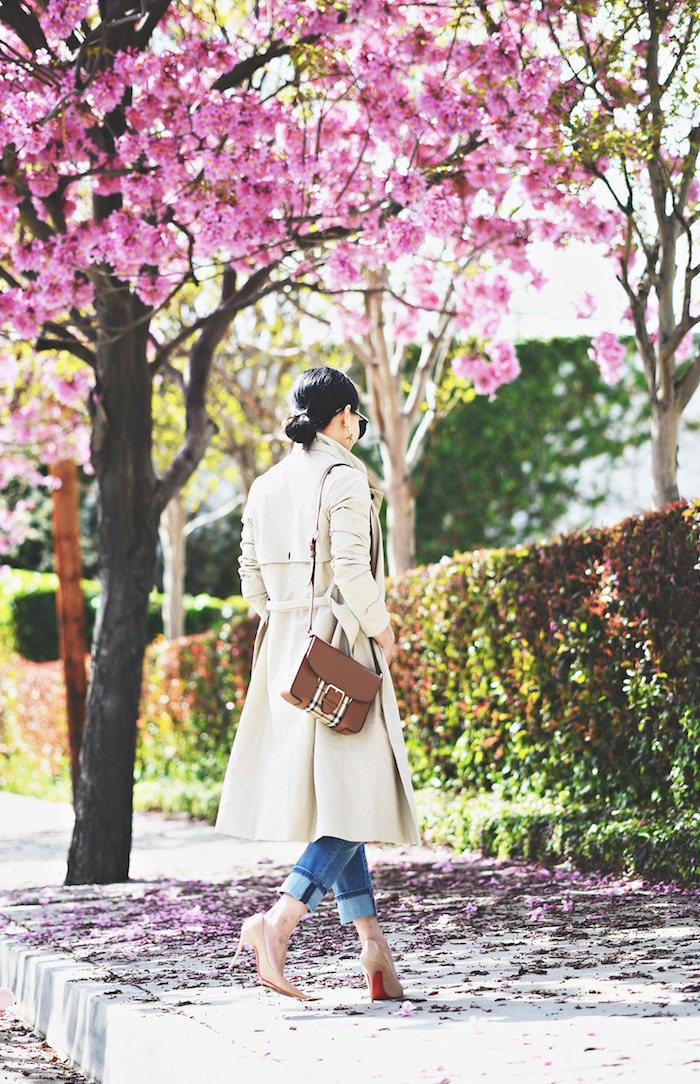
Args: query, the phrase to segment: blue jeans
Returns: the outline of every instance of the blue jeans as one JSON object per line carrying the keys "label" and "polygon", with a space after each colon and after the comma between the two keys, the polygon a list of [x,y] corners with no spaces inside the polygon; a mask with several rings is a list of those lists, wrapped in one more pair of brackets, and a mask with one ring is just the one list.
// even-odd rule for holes
{"label": "blue jeans", "polygon": [[330,836],[324,836],[310,843],[279,889],[280,894],[288,894],[306,905],[309,912],[313,912],[330,887],[333,889],[339,912],[341,924],[347,924],[359,918],[377,915],[372,882],[367,863],[364,844],[351,842]]}

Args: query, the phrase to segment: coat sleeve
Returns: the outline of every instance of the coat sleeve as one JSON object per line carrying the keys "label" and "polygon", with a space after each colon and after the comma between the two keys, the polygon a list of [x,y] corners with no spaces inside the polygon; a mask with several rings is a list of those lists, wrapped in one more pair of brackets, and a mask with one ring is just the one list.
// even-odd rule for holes
{"label": "coat sleeve", "polygon": [[356,617],[363,632],[369,637],[377,636],[390,624],[390,618],[385,605],[383,587],[377,583],[371,571],[370,550],[370,521],[371,495],[367,479],[357,470],[338,471],[329,492],[328,505],[330,540],[330,554],[334,580],[344,600]]}
{"label": "coat sleeve", "polygon": [[251,608],[258,616],[262,616],[268,597],[256,553],[254,525],[252,505],[252,489],[242,517],[241,553],[238,561],[242,594]]}

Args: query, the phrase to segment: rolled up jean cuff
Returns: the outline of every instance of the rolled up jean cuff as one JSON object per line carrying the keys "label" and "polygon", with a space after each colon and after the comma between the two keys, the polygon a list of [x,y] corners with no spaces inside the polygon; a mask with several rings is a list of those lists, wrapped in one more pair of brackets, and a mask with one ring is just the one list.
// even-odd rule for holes
{"label": "rolled up jean cuff", "polygon": [[373,885],[367,864],[364,845],[330,837],[322,837],[309,845],[279,889],[279,893],[292,896],[305,904],[309,912],[314,911],[330,887],[333,891],[338,907],[341,924],[347,924],[357,919],[376,915]]}
{"label": "rolled up jean cuff", "polygon": [[377,915],[375,900],[373,895],[364,890],[353,893],[335,894],[341,924],[348,924],[358,919]]}
{"label": "rolled up jean cuff", "polygon": [[[288,875],[279,890],[280,894],[290,895],[306,905],[309,913],[313,913],[325,895],[327,890],[315,884],[309,877],[294,868]],[[341,924],[349,924],[357,919],[377,915],[373,894],[364,889],[353,892],[335,894]]]}
{"label": "rolled up jean cuff", "polygon": [[306,905],[310,914],[314,912],[325,894],[325,890],[314,883],[309,877],[294,868],[287,876],[278,893],[290,895]]}

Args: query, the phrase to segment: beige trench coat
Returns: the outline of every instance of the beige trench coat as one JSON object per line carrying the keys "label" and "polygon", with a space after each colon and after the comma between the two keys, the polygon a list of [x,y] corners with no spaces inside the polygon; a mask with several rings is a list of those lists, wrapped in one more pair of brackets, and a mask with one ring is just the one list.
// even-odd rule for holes
{"label": "beige trench coat", "polygon": [[[356,735],[340,735],[282,699],[303,650],[308,620],[309,541],[313,532],[320,481],[325,470],[334,460],[350,466],[335,468],[325,480],[317,555],[313,630],[325,639],[340,644],[364,665],[373,666],[369,640],[387,627],[389,619],[384,600],[384,577],[377,494],[371,493],[364,464],[337,442],[319,434],[308,452],[296,444],[287,458],[253,483],[244,513],[240,565],[243,595],[260,618],[252,676],[226,773],[216,827],[219,832],[246,839],[308,842],[329,835],[356,842],[414,843],[419,841],[411,781],[397,704],[388,666],[380,649],[375,650],[383,670],[383,684],[362,731]],[[375,544],[376,575],[370,569],[370,536]]]}

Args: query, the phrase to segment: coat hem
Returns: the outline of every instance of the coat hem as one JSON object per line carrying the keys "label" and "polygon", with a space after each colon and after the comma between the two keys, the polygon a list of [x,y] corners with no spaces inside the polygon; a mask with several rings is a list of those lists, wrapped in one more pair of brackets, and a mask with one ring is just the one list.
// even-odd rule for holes
{"label": "coat hem", "polygon": [[[339,836],[335,833],[327,832],[320,832],[313,835],[309,833],[296,835],[282,834],[240,834],[215,825],[216,833],[242,842],[273,843],[297,843],[304,846],[323,836],[332,835],[338,838],[351,838],[348,836]],[[397,839],[389,838],[367,837],[357,840],[353,838],[353,842],[360,842],[371,845],[412,846],[422,845],[422,840],[419,834],[414,838],[405,838]]]}

